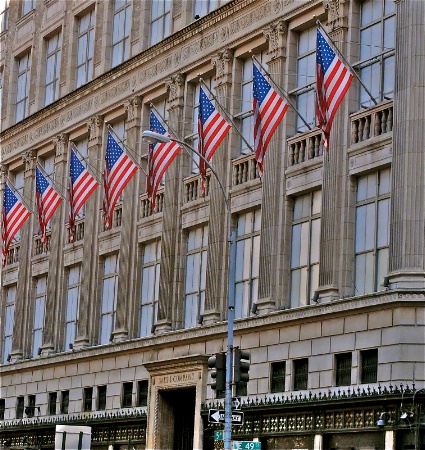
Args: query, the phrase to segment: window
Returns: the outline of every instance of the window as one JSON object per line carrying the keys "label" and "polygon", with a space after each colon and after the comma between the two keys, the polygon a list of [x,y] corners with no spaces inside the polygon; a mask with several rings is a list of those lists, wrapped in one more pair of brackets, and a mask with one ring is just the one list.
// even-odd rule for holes
{"label": "window", "polygon": [[61,33],[58,33],[47,40],[47,56],[46,69],[45,92],[45,105],[48,105],[58,99],[59,95],[59,77],[60,73],[61,51]]}
{"label": "window", "polygon": [[[364,0],[361,5],[360,46],[360,62],[356,64],[356,68],[360,70],[360,76],[363,82],[371,93],[375,100],[379,102],[388,99],[393,98],[394,92],[395,70],[395,2],[388,0]],[[362,86],[360,86],[360,102],[361,106],[370,106],[374,104]]]}
{"label": "window", "polygon": [[308,304],[313,295],[314,290],[318,288],[320,242],[320,223],[321,201],[321,191],[315,191],[308,194],[294,198],[292,233],[291,256],[291,307],[303,306]]}
{"label": "window", "polygon": [[35,413],[35,409],[36,407],[35,405],[36,399],[35,395],[29,395],[28,398],[28,404],[25,408],[25,413],[28,418],[34,417]]}
{"label": "window", "polygon": [[0,33],[4,31],[8,28],[9,7],[9,0],[4,0],[0,2]]}
{"label": "window", "polygon": [[187,244],[186,270],[185,289],[185,301],[184,328],[188,328],[195,327],[200,316],[203,312],[204,308],[205,295],[206,275],[207,252],[208,238],[208,226],[204,226],[190,231],[189,230]]}
{"label": "window", "polygon": [[371,349],[369,350],[361,351],[360,355],[361,361],[361,384],[372,383],[377,383],[378,359],[378,349]]}
{"label": "window", "polygon": [[77,61],[77,65],[76,88],[90,81],[93,77],[93,64],[94,42],[94,32],[95,34],[94,24],[95,12],[93,10],[79,18],[78,25]]}
{"label": "window", "polygon": [[92,406],[93,388],[91,387],[85,387],[83,391],[83,411],[86,412],[92,411]]}
{"label": "window", "polygon": [[148,380],[141,380],[139,381],[138,382],[138,402],[137,406],[141,407],[146,406],[147,406],[148,398],[148,389],[149,385]]}
{"label": "window", "polygon": [[356,227],[355,246],[355,294],[361,295],[378,291],[388,271],[389,247],[389,225],[390,203],[390,169],[385,169],[380,171],[358,178],[357,183]]}
{"label": "window", "polygon": [[3,353],[3,363],[7,362],[8,358],[12,351],[12,345],[13,333],[14,321],[15,305],[17,289],[16,285],[7,288],[6,295],[6,304],[5,311],[4,330]]}
{"label": "window", "polygon": [[115,325],[115,320],[118,285],[118,255],[114,254],[105,258],[104,263],[103,286],[101,312],[101,333],[100,344],[106,344],[110,341],[110,337]]}
{"label": "window", "polygon": [[5,399],[0,399],[0,420],[4,420],[5,414]]}
{"label": "window", "polygon": [[49,393],[48,402],[48,414],[51,415],[55,415],[56,413],[57,395],[57,393],[55,392],[51,392]]}
{"label": "window", "polygon": [[16,410],[16,417],[17,419],[21,419],[23,418],[24,410],[24,398],[23,396],[19,396],[17,399]]}
{"label": "window", "polygon": [[336,386],[347,386],[351,384],[351,379],[352,357],[352,353],[345,353],[343,354],[338,354],[335,356],[336,364]]}
{"label": "window", "polygon": [[236,258],[235,289],[235,318],[247,317],[252,306],[257,301],[258,292],[259,258],[260,244],[261,209],[255,210],[238,216],[237,225]]}
{"label": "window", "polygon": [[152,0],[151,25],[151,37],[150,44],[153,45],[159,42],[170,34],[170,16],[171,0]]}
{"label": "window", "polygon": [[294,385],[294,390],[304,390],[308,388],[308,359],[301,359],[293,361],[294,375],[293,379]]}
{"label": "window", "polygon": [[31,64],[30,53],[28,53],[24,56],[18,60],[17,88],[16,106],[16,110],[15,117],[16,122],[23,120],[28,114],[28,108],[29,86],[30,85],[29,81]]}
{"label": "window", "polygon": [[114,5],[113,27],[112,36],[112,67],[114,67],[128,59],[130,52],[130,43],[131,13],[131,0],[115,0]]}
{"label": "window", "polygon": [[152,334],[152,328],[157,318],[159,283],[160,267],[161,251],[161,241],[157,240],[144,246],[142,276],[140,322],[140,336],[144,337]]}
{"label": "window", "polygon": [[[315,51],[316,47],[316,27],[300,32],[298,40],[297,59],[297,85],[295,90],[291,93],[296,96],[296,105],[300,114],[313,129],[316,123],[315,104],[315,85],[316,77],[315,73],[316,61]],[[297,132],[303,132],[309,129],[297,114],[296,125]]]}
{"label": "window", "polygon": [[43,342],[43,335],[45,312],[46,303],[47,287],[47,276],[36,279],[35,298],[34,316],[33,337],[33,351],[32,356],[37,357]]}
{"label": "window", "polygon": [[122,407],[131,407],[132,405],[132,397],[133,383],[131,382],[125,382],[127,383],[123,383],[123,390],[122,403]]}
{"label": "window", "polygon": [[23,16],[35,9],[35,1],[37,0],[23,0],[22,7],[22,16]]}
{"label": "window", "polygon": [[227,1],[229,0],[195,0],[195,6],[194,11],[195,17],[201,18],[216,9]]}
{"label": "window", "polygon": [[275,362],[271,364],[271,390],[270,388],[271,393],[284,392],[285,390],[286,363],[285,361],[278,361],[280,362]]}
{"label": "window", "polygon": [[97,391],[97,410],[101,411],[106,410],[106,400],[107,386],[98,386]]}
{"label": "window", "polygon": [[68,414],[69,404],[69,391],[67,390],[61,392],[61,401],[60,410],[61,414]]}
{"label": "window", "polygon": [[65,350],[70,349],[75,340],[77,331],[78,321],[79,307],[80,285],[81,282],[80,277],[81,266],[70,267],[68,274],[67,299],[66,308],[66,315],[65,319],[66,323],[65,330]]}

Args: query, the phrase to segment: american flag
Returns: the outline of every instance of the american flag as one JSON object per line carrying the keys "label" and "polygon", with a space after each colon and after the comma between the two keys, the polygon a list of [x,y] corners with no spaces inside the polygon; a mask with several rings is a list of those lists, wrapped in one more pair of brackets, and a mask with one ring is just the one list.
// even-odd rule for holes
{"label": "american flag", "polygon": [[253,102],[254,124],[254,150],[260,176],[263,174],[263,165],[265,153],[269,143],[275,131],[285,114],[288,108],[288,104],[284,102],[280,95],[272,88],[255,64],[253,64]]}
{"label": "american flag", "polygon": [[75,229],[75,219],[78,213],[84,204],[99,184],[86,168],[84,166],[79,159],[75,151],[71,147],[70,154],[70,159],[69,172],[70,176],[69,197],[69,201],[70,207],[68,229],[69,227],[69,236],[72,243],[75,237],[74,233]]}
{"label": "american flag", "polygon": [[[159,185],[167,169],[179,152],[181,148],[176,142],[172,141],[168,143],[163,143],[159,142],[155,144],[149,144],[147,184],[147,195],[151,203],[153,208],[155,207],[156,193]],[[150,115],[150,130],[163,135],[170,137],[168,133],[153,110]]]}
{"label": "american flag", "polygon": [[138,167],[121,148],[109,130],[105,158],[105,170],[103,176],[104,192],[103,211],[105,226],[108,230],[111,228],[114,209],[117,201],[123,190],[133,176],[137,172]]}
{"label": "american flag", "polygon": [[323,131],[323,144],[328,151],[331,127],[334,117],[339,106],[351,83],[353,76],[333,50],[319,28],[317,30],[316,57],[316,87],[317,91],[316,102],[316,111],[318,122],[318,127]]}
{"label": "american flag", "polygon": [[56,191],[48,180],[43,174],[39,167],[36,167],[36,200],[39,220],[41,240],[45,245],[47,241],[46,232],[47,225],[53,214],[61,202],[62,200],[60,194]]}
{"label": "american flag", "polygon": [[[201,87],[200,90],[198,116],[198,133],[199,137],[198,152],[204,157],[206,161],[210,162],[214,153],[232,126],[220,115]],[[204,183],[206,176],[206,170],[207,166],[201,157],[199,164],[199,168],[202,178],[202,195],[205,195],[205,187]]]}
{"label": "american flag", "polygon": [[14,237],[28,218],[30,214],[29,210],[24,206],[22,202],[13,192],[6,182],[5,184],[4,189],[4,195],[2,213],[2,259],[3,267],[6,265],[8,249]]}

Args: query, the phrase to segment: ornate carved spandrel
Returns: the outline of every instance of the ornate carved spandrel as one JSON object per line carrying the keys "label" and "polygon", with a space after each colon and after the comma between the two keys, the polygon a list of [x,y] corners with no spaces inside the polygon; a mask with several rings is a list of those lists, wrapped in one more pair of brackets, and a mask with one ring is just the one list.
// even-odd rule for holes
{"label": "ornate carved spandrel", "polygon": [[225,49],[220,51],[212,58],[211,62],[216,68],[216,74],[215,79],[216,77],[217,84],[227,83],[231,83],[231,77],[233,54],[232,50],[228,49]]}
{"label": "ornate carved spandrel", "polygon": [[282,20],[279,20],[263,30],[264,37],[269,41],[269,49],[268,53],[270,56],[270,60],[278,57],[286,57],[286,48],[288,32],[288,28],[286,22]]}

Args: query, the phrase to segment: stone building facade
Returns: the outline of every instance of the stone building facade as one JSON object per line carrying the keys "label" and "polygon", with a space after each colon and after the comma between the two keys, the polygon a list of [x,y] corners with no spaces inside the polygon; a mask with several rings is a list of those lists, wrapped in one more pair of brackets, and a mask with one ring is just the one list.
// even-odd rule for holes
{"label": "stone building facade", "polygon": [[[77,219],[75,241],[68,240],[68,202],[63,201],[49,224],[47,248],[40,241],[37,216],[33,213],[9,248],[6,265],[1,272],[0,331],[0,449],[53,449],[56,424],[91,426],[93,450],[211,449],[220,445],[212,436],[222,425],[208,423],[208,409],[223,407],[222,393],[213,391],[206,361],[210,355],[227,350],[228,221],[237,234],[234,345],[250,352],[250,382],[233,389],[242,400],[243,425],[233,427],[234,440],[260,440],[264,449],[425,449],[425,174],[425,2],[417,0],[119,0],[10,0],[0,12],[1,161],[2,183],[11,182],[30,209],[35,210],[35,164],[42,165],[66,199],[70,145],[74,143],[87,167],[100,181],[109,125],[122,140],[129,155],[145,170],[147,148],[140,134],[147,129],[152,107],[165,118],[175,137],[197,148],[197,93],[204,82],[235,124],[213,157],[212,165],[226,193],[210,173],[205,198],[201,194],[199,173],[190,155],[182,151],[167,171],[153,210],[146,196],[146,176],[141,169],[125,188],[115,210],[112,229],[105,231],[101,214],[102,187],[96,189]],[[355,78],[337,113],[330,138],[330,151],[324,151],[314,118],[316,20],[320,21],[365,84]],[[260,180],[252,150],[252,55],[258,59],[301,114],[290,107],[266,151],[264,176]]]}

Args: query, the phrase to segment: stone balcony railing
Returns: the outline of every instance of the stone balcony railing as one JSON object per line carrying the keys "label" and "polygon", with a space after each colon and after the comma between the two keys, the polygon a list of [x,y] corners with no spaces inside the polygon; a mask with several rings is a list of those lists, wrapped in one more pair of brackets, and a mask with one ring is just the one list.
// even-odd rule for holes
{"label": "stone balcony railing", "polygon": [[33,251],[33,255],[36,256],[40,255],[48,251],[50,247],[51,236],[51,232],[47,232],[46,235],[46,244],[43,243],[40,235],[34,235]]}
{"label": "stone balcony railing", "polygon": [[[121,226],[122,220],[122,204],[117,204],[119,205],[116,205],[113,213],[111,227],[110,229],[116,228]],[[101,218],[102,222],[102,230],[104,231],[108,231],[106,227],[105,228],[103,214]]]}
{"label": "stone balcony railing", "polygon": [[288,140],[289,166],[293,166],[322,156],[324,147],[321,142],[322,134],[320,130],[315,129],[289,139]]}
{"label": "stone balcony railing", "polygon": [[[183,203],[186,203],[194,201],[202,197],[202,180],[200,174],[194,174],[184,179],[183,184],[184,182],[183,190],[184,188],[183,195]],[[206,177],[205,184],[205,196],[206,198],[209,194],[210,178],[211,174],[208,170]]]}
{"label": "stone balcony railing", "polygon": [[251,180],[258,179],[259,177],[257,163],[255,159],[255,153],[250,153],[252,154],[245,155],[232,161],[232,186],[237,186],[246,183]]}
{"label": "stone balcony railing", "polygon": [[149,217],[155,214],[163,211],[164,195],[164,189],[163,187],[157,191],[156,196],[155,203],[155,207],[156,208],[152,209],[152,205],[146,194],[141,195],[140,198],[141,209],[140,216],[141,219]]}
{"label": "stone balcony railing", "polygon": [[[75,222],[74,243],[78,241],[80,241],[84,239],[84,230],[85,218],[83,217]],[[69,233],[68,231],[67,238],[67,243],[71,243],[72,242],[70,239]]]}
{"label": "stone balcony railing", "polygon": [[6,258],[6,263],[7,265],[12,264],[19,262],[20,243],[19,242],[9,246]]}
{"label": "stone balcony railing", "polygon": [[367,109],[367,110],[356,113],[351,115],[351,145],[356,144],[377,136],[379,136],[392,131],[393,127],[393,102],[389,101]]}

